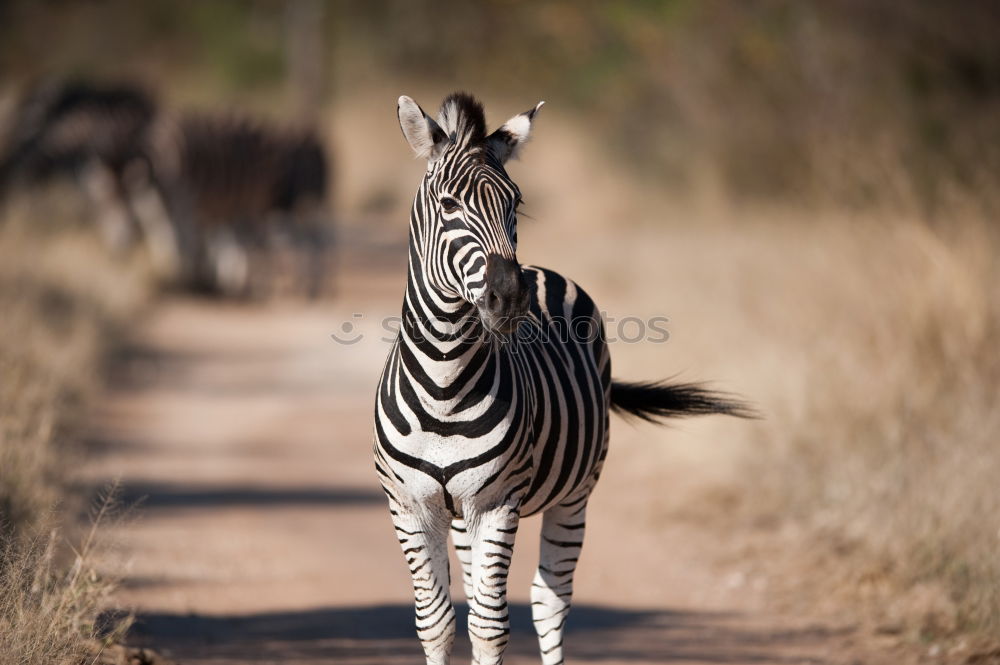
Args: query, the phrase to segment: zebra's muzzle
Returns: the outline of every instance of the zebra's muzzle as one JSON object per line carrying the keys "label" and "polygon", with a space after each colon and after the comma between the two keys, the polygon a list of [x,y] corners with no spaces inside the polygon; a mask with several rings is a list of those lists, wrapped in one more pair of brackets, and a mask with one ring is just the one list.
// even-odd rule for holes
{"label": "zebra's muzzle", "polygon": [[486,327],[492,331],[504,334],[512,334],[528,311],[530,300],[530,291],[517,260],[508,259],[497,254],[491,254],[487,257],[486,278],[486,287],[483,294],[475,303],[481,319]]}

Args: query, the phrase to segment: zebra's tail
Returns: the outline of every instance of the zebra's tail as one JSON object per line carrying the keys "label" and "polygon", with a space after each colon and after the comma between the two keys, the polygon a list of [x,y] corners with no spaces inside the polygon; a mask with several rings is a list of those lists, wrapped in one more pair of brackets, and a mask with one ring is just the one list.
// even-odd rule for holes
{"label": "zebra's tail", "polygon": [[760,418],[759,413],[749,404],[733,395],[709,390],[696,383],[638,382],[611,381],[611,409],[620,415],[631,416],[652,422],[662,419],[714,414],[721,414],[744,418]]}

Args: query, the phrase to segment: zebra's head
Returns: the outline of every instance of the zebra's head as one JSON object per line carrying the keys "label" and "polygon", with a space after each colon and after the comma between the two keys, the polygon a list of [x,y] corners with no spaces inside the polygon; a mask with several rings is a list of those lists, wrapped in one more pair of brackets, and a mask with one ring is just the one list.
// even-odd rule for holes
{"label": "zebra's head", "polygon": [[516,257],[517,233],[517,208],[521,201],[520,191],[503,167],[529,137],[532,121],[542,102],[530,110],[515,116],[487,136],[483,106],[468,94],[455,93],[444,100],[436,120],[431,118],[409,97],[401,96],[398,101],[398,117],[404,135],[417,155],[428,160],[426,173],[416,196],[411,215],[411,235],[425,280],[446,298],[461,299],[475,306],[484,325],[494,332],[510,334],[527,312],[530,300],[529,290]]}

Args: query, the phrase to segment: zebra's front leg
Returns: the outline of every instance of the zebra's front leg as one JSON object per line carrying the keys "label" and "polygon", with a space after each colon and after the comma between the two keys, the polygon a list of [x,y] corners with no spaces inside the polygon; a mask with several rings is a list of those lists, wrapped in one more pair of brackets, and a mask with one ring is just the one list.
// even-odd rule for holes
{"label": "zebra's front leg", "polygon": [[574,574],[583,543],[587,495],[573,501],[555,506],[544,513],[542,526],[539,564],[531,589],[532,616],[540,647],[543,665],[558,665],[563,663],[563,631],[570,608]]}
{"label": "zebra's front leg", "polygon": [[502,662],[503,654],[509,640],[509,615],[507,599],[507,580],[519,518],[517,509],[509,506],[503,507],[467,520],[472,549],[472,581],[469,608],[468,633],[472,644],[473,665],[498,665]]}
{"label": "zebra's front leg", "polygon": [[397,512],[393,517],[394,526],[412,577],[415,600],[416,630],[424,651],[428,665],[448,665],[456,629],[454,608],[450,597],[447,540],[448,519],[420,519]]}

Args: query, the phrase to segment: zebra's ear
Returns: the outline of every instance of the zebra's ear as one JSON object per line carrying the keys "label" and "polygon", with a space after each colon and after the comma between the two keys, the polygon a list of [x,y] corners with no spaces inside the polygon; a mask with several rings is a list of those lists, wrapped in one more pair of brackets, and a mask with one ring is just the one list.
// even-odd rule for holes
{"label": "zebra's ear", "polygon": [[422,110],[420,106],[411,98],[405,95],[399,97],[397,110],[400,126],[406,139],[418,157],[424,157],[432,161],[439,157],[445,146],[449,141],[448,137],[438,124]]}
{"label": "zebra's ear", "polygon": [[501,164],[506,163],[511,158],[517,156],[520,147],[529,139],[534,116],[545,103],[541,100],[536,106],[529,110],[515,116],[494,132],[486,140],[487,148]]}

